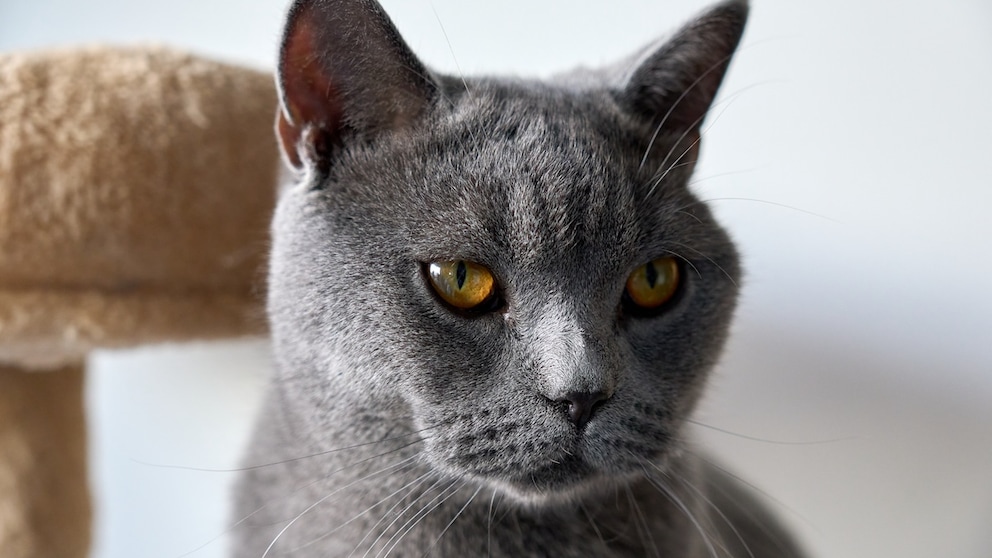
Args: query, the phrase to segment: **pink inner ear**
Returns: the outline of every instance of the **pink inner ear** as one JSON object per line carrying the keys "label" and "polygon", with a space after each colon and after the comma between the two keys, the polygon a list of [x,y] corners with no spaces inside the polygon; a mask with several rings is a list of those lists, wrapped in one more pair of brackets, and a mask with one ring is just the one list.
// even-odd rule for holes
{"label": "pink inner ear", "polygon": [[283,46],[280,63],[280,83],[283,109],[278,112],[277,131],[284,152],[292,164],[297,167],[303,166],[299,155],[300,141],[306,142],[304,150],[320,156],[331,145],[332,139],[338,133],[342,116],[342,103],[338,89],[334,85],[332,77],[322,63],[315,30],[309,15],[300,13],[295,17]]}

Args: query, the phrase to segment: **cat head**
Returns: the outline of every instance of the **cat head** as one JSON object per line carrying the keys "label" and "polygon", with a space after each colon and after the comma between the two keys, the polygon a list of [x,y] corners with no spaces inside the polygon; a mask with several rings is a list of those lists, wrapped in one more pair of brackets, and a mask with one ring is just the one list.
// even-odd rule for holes
{"label": "cat head", "polygon": [[713,8],[629,65],[606,72],[575,73],[550,83],[517,79],[463,79],[434,74],[413,55],[380,7],[372,0],[300,1],[291,7],[280,55],[278,132],[287,162],[298,171],[299,181],[282,194],[274,221],[269,305],[282,391],[318,441],[347,415],[357,436],[373,421],[393,421],[396,429],[422,432],[421,460],[443,473],[499,487],[525,501],[570,494],[587,487],[638,474],[647,463],[662,463],[680,450],[680,433],[722,345],[735,303],[739,270],[734,245],[687,185],[699,151],[700,129],[743,30],[747,3],[732,0]]}

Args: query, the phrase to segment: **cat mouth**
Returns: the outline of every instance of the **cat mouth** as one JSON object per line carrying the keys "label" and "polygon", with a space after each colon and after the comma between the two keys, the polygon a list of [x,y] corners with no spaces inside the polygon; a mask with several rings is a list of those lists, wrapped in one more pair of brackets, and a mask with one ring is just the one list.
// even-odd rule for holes
{"label": "cat mouth", "polygon": [[585,485],[589,484],[599,476],[594,468],[580,457],[573,455],[567,455],[559,459],[550,460],[546,463],[530,468],[525,471],[515,471],[504,476],[498,483],[510,492],[525,500],[539,499],[573,493]]}
{"label": "cat mouth", "polygon": [[585,454],[580,444],[574,450],[559,452],[528,463],[526,467],[504,470],[501,475],[489,476],[489,482],[503,488],[523,502],[544,502],[557,500],[568,501],[573,497],[597,491],[603,487],[630,482],[644,473],[645,467],[652,468],[663,467],[671,450],[666,451],[633,445],[619,449],[606,460]]}

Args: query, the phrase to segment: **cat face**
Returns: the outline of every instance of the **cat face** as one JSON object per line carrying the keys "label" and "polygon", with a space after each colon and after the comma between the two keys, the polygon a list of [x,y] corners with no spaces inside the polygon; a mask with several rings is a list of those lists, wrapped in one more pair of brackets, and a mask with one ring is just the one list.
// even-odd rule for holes
{"label": "cat face", "polygon": [[[352,11],[324,12],[321,5],[299,2],[291,14],[280,67],[284,103],[279,126],[288,160],[300,169],[302,180],[283,194],[275,217],[269,306],[280,377],[287,400],[307,417],[313,438],[349,419],[360,432],[368,421],[391,422],[396,431],[419,432],[420,459],[439,472],[496,486],[524,501],[541,501],[628,477],[680,450],[680,431],[720,350],[733,309],[739,272],[736,254],[728,237],[686,186],[698,149],[698,129],[741,31],[743,15],[724,5],[649,56],[619,85],[582,78],[566,86],[525,81],[461,80],[433,76],[414,59],[378,7],[355,1]],[[432,264],[482,275],[493,283],[484,305],[465,309],[451,302],[431,279]],[[654,282],[662,271],[672,287],[654,309],[634,292],[638,273]],[[355,18],[372,31],[355,43],[334,28],[356,26]],[[701,40],[708,47],[693,59]]]}

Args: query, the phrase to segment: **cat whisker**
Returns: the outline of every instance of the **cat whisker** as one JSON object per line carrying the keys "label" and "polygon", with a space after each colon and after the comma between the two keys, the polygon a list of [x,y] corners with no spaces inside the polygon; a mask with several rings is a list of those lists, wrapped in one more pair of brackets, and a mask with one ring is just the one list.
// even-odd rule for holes
{"label": "cat whisker", "polygon": [[692,524],[700,536],[703,543],[706,547],[711,558],[718,558],[719,556],[713,543],[712,538],[707,532],[696,516],[684,501],[662,479],[654,477],[644,465],[649,465],[658,471],[664,474],[663,470],[655,464],[631,452],[631,456],[640,461],[645,480],[654,487],[680,510],[684,515]]}
{"label": "cat whisker", "polygon": [[[501,523],[507,519],[507,517],[511,516],[512,508],[511,506],[504,506],[501,513],[496,515],[494,523],[497,524]],[[499,499],[497,503],[497,508],[504,501],[504,497],[501,493]]]}
{"label": "cat whisker", "polygon": [[[673,162],[672,165],[667,167],[664,171],[659,174],[655,173],[658,178],[654,180],[647,194],[647,198],[651,196],[660,184],[668,175],[671,171],[680,166],[679,162],[698,145],[703,135],[699,135],[683,151]],[[668,153],[659,167],[659,169],[666,165],[670,156],[674,153],[675,148],[679,145],[686,134],[683,133]],[[691,161],[687,161],[684,165],[696,164],[695,160]]]}
{"label": "cat whisker", "polygon": [[777,83],[784,83],[779,80],[765,80],[742,87],[735,91],[724,96],[718,101],[713,104],[710,110],[711,114],[714,108],[721,107],[719,113],[715,115],[701,132],[701,135],[705,135],[720,119],[733,103],[739,99],[743,94],[755,88]]}
{"label": "cat whisker", "polygon": [[583,503],[579,501],[579,508],[588,521],[594,532],[605,550],[610,549],[602,533],[591,514]]}
{"label": "cat whisker", "polygon": [[271,550],[286,531],[292,527],[295,523],[312,510],[332,497],[338,494],[345,489],[365,480],[375,477],[395,469],[416,459],[414,456],[403,460],[397,464],[390,465],[338,488],[314,502],[298,514],[283,527],[276,535],[262,554],[261,558],[266,558]]}
{"label": "cat whisker", "polygon": [[648,547],[652,549],[656,558],[660,558],[660,553],[640,506],[633,494],[629,485],[623,485],[630,505],[635,514],[637,530],[642,541]]}
{"label": "cat whisker", "polygon": [[843,222],[825,215],[787,204],[755,198],[735,197],[721,197],[717,198],[712,198],[697,200],[678,209],[687,209],[692,206],[706,204],[721,201],[746,201],[769,205],[791,210],[824,220],[836,224],[843,224]]}
{"label": "cat whisker", "polygon": [[[669,243],[677,246],[683,249],[690,250],[698,256],[706,260],[722,272],[735,287],[739,287],[737,282],[724,268],[711,258],[702,252],[686,244],[679,242],[670,240]],[[698,269],[696,269],[697,273],[698,275]]]}
{"label": "cat whisker", "polygon": [[[469,98],[473,98],[473,92],[464,76],[465,75],[461,68],[454,51],[452,44],[435,6],[431,3],[431,8],[452,58],[456,68],[458,78],[461,82],[464,89]],[[437,92],[448,105],[453,108],[455,105],[454,101],[445,93],[443,87],[439,85]],[[468,132],[477,145],[483,145],[480,139],[470,126]],[[411,67],[410,70],[415,72],[425,79],[430,80],[430,76],[426,76]]]}
{"label": "cat whisker", "polygon": [[[387,558],[392,551],[419,523],[453,496],[465,485],[465,481],[459,482],[453,479],[446,488],[436,497],[429,502],[410,519],[400,527],[400,531],[395,534],[386,541],[386,545],[389,545],[382,557]],[[391,545],[388,544],[392,541]]]}
{"label": "cat whisker", "polygon": [[718,427],[711,425],[689,418],[685,420],[692,424],[702,427],[724,434],[747,440],[769,444],[789,446],[805,446],[831,444],[841,442],[854,440],[854,437],[838,438],[818,440],[802,440],[798,441],[786,440],[775,440],[748,435]]}
{"label": "cat whisker", "polygon": [[749,168],[716,173],[701,177],[692,180],[687,183],[687,187],[691,188],[696,185],[718,178],[740,174],[744,174],[754,172],[758,167]]}
{"label": "cat whisker", "polygon": [[491,558],[492,552],[492,532],[493,520],[494,506],[497,489],[494,487],[492,491],[487,517],[487,555]]}
{"label": "cat whisker", "polygon": [[463,72],[459,64],[449,37],[438,13],[435,6],[431,4],[431,9],[441,31],[458,73],[458,76],[464,87],[467,94],[471,96],[472,93],[468,85]]}
{"label": "cat whisker", "polygon": [[[649,156],[655,142],[660,132],[681,102],[707,77],[726,63],[733,57],[733,53],[730,53],[715,62],[689,85],[671,105],[657,126],[651,138],[637,170],[641,171]],[[701,117],[690,129],[698,124],[702,119]]]}
{"label": "cat whisker", "polygon": [[[409,496],[419,489],[427,480],[436,475],[432,471],[428,471],[391,494],[381,499],[376,505],[383,503],[390,498],[400,493],[401,491],[406,490],[406,493],[400,498],[388,509],[383,514],[366,532],[348,555],[348,558],[354,555],[371,534],[392,514],[397,507],[403,503],[405,497]],[[427,488],[428,492],[441,481],[437,480],[434,484]]]}
{"label": "cat whisker", "polygon": [[447,531],[464,512],[482,489],[482,485],[480,485],[444,528],[426,551],[424,557],[428,556],[433,548],[435,547]]}
{"label": "cat whisker", "polygon": [[[199,472],[224,473],[236,473],[261,469],[288,464],[347,451],[403,439],[421,434],[444,424],[438,424],[397,436],[335,448],[306,455],[277,461],[242,467],[225,469],[185,466],[181,465],[158,464],[134,459],[132,461],[141,465],[158,468]],[[422,440],[417,440],[400,448],[406,447]]]}
{"label": "cat whisker", "polygon": [[692,261],[691,259],[685,256],[674,250],[669,249],[668,251],[672,254],[671,255],[681,259],[683,261],[696,273],[697,277],[702,277],[701,273],[696,265]]}
{"label": "cat whisker", "polygon": [[[674,162],[662,173],[655,172],[655,178],[647,196],[651,196],[657,187],[672,170],[682,166],[693,165],[697,161],[688,161],[681,164],[677,164],[686,154],[692,150],[718,121],[734,101],[740,96],[754,87],[767,84],[767,82],[759,82],[740,89],[714,103],[710,109],[710,113],[717,107],[721,107],[720,112],[713,116],[705,128],[701,129],[698,136]],[[665,166],[676,148],[690,132],[700,126],[708,114],[705,113],[694,121],[692,125],[679,136],[672,146],[659,166],[659,170]]]}
{"label": "cat whisker", "polygon": [[[415,445],[421,441],[419,439],[381,453],[367,457],[340,467],[293,490],[290,494],[294,494],[317,483],[328,479],[337,474],[358,466],[400,451],[408,447]],[[416,456],[412,456],[403,460],[399,464],[412,460]]]}
{"label": "cat whisker", "polygon": [[683,210],[677,210],[673,212],[677,214],[682,214],[694,220],[699,224],[703,224],[703,221],[697,216],[690,212]]}
{"label": "cat whisker", "polygon": [[[705,78],[707,74],[711,72],[718,66],[726,62],[734,56],[741,57],[745,52],[770,40],[770,39],[760,41],[752,42],[747,45],[740,45],[736,50],[736,54],[732,54],[716,62],[702,75],[693,82],[673,104],[656,128],[647,148],[640,164],[639,170],[643,167],[650,151],[660,131],[677,106],[690,91],[698,85],[701,80]],[[784,80],[768,80],[747,86],[744,90],[760,85],[766,85],[770,83],[782,83]]]}
{"label": "cat whisker", "polygon": [[[456,105],[455,101],[446,93],[442,84],[437,84],[436,92],[439,96],[452,110]],[[410,72],[418,76],[427,81],[434,81],[433,76],[424,73],[416,68],[409,66],[403,66]],[[483,143],[480,137],[476,132],[473,127],[470,126],[465,129],[474,141],[476,146],[481,146]],[[467,96],[471,99],[473,98],[473,93],[464,77],[459,75],[460,82],[461,81]],[[400,94],[413,100],[419,99],[415,93],[402,92]]]}
{"label": "cat whisker", "polygon": [[[345,471],[351,468],[388,455],[420,442],[420,439],[393,449],[349,464],[336,469],[328,474],[299,486],[283,496],[283,498],[289,498],[303,490],[334,475]],[[228,526],[220,533],[196,547],[180,555],[179,558],[183,558],[190,555],[211,544],[227,534],[232,532],[253,517],[267,508],[273,502],[268,502],[256,508]],[[253,467],[258,468],[292,462],[316,456],[321,454],[312,455]],[[386,441],[386,438],[377,442],[371,442],[338,449],[353,449],[358,447],[372,445]],[[414,458],[410,457],[395,465],[399,465]],[[174,467],[180,469],[203,470],[195,468]],[[226,472],[224,471],[206,469],[207,472]],[[403,437],[395,437],[387,440],[396,440]]]}
{"label": "cat whisker", "polygon": [[[813,522],[793,508],[751,482],[748,481],[709,458],[704,454],[693,451],[687,447],[686,450],[693,454],[696,458],[742,485],[778,507],[788,512],[811,528],[816,528]],[[726,493],[720,486],[714,487],[722,492]]]}
{"label": "cat whisker", "polygon": [[[750,519],[752,524],[758,527],[766,536],[783,550],[788,549],[789,545],[783,540],[781,532],[777,531],[765,521],[758,519],[754,509],[750,508],[746,502],[739,502],[738,509],[738,513],[745,513]],[[710,485],[723,496],[728,498],[731,496],[725,488],[715,483]],[[747,544],[741,541],[749,551]]]}
{"label": "cat whisker", "polygon": [[662,173],[656,173],[651,180],[651,185],[646,196],[651,197],[661,183],[668,175],[673,170],[683,167],[695,165],[697,161],[695,160],[679,162],[693,147],[696,144],[701,140],[702,136],[700,136],[676,160],[673,165],[669,167]]}
{"label": "cat whisker", "polygon": [[718,558],[718,554],[711,537],[696,517],[684,502],[666,485],[658,479],[656,479],[646,474],[645,477],[649,483],[657,489],[673,503],[689,520],[700,536],[711,558]]}
{"label": "cat whisker", "polygon": [[[659,168],[659,172],[656,172],[651,180],[652,184],[649,194],[653,193],[654,190],[670,171],[683,167],[694,165],[697,161],[689,161],[679,162],[676,160],[673,165],[667,168],[664,172],[660,172],[660,166]],[[688,148],[691,149],[692,145]]]}
{"label": "cat whisker", "polygon": [[[341,529],[385,503],[391,498],[404,491],[411,493],[420,485],[424,483],[433,473],[429,472],[421,475],[390,494],[382,498],[374,504],[343,522],[323,535],[315,539],[294,548],[290,552],[295,552],[313,545],[325,539]],[[399,499],[390,509],[386,511],[387,515],[403,501]],[[380,519],[373,527],[377,526],[384,519]],[[365,539],[364,537],[359,543],[359,546]]]}
{"label": "cat whisker", "polygon": [[[444,479],[439,477],[426,489],[418,496],[409,502],[383,529],[370,545],[363,555],[363,558],[367,558],[385,534],[412,508],[425,496],[444,482]],[[376,526],[369,530],[369,531],[352,551],[349,555],[349,557],[353,555],[358,550],[361,545],[362,541],[366,540],[368,536]],[[444,490],[450,487],[450,483]]]}
{"label": "cat whisker", "polygon": [[747,542],[730,519],[726,515],[706,494],[687,479],[682,477],[677,477],[677,480],[682,483],[688,488],[697,494],[698,497],[715,512],[730,529],[734,535],[739,541],[744,548],[750,558],[756,558]]}
{"label": "cat whisker", "polygon": [[[700,130],[698,136],[673,163],[663,172],[653,174],[658,178],[654,180],[648,194],[650,196],[667,175],[677,167],[695,164],[696,161],[689,161],[680,165],[675,164],[695,147],[726,111],[735,99],[753,87],[763,84],[759,83],[741,89],[721,99],[712,105],[710,112],[717,107],[723,105],[719,113],[710,120],[706,127]],[[675,141],[663,160],[658,169],[664,168],[674,151],[691,132],[697,129],[709,113],[704,113],[697,118]]]}

